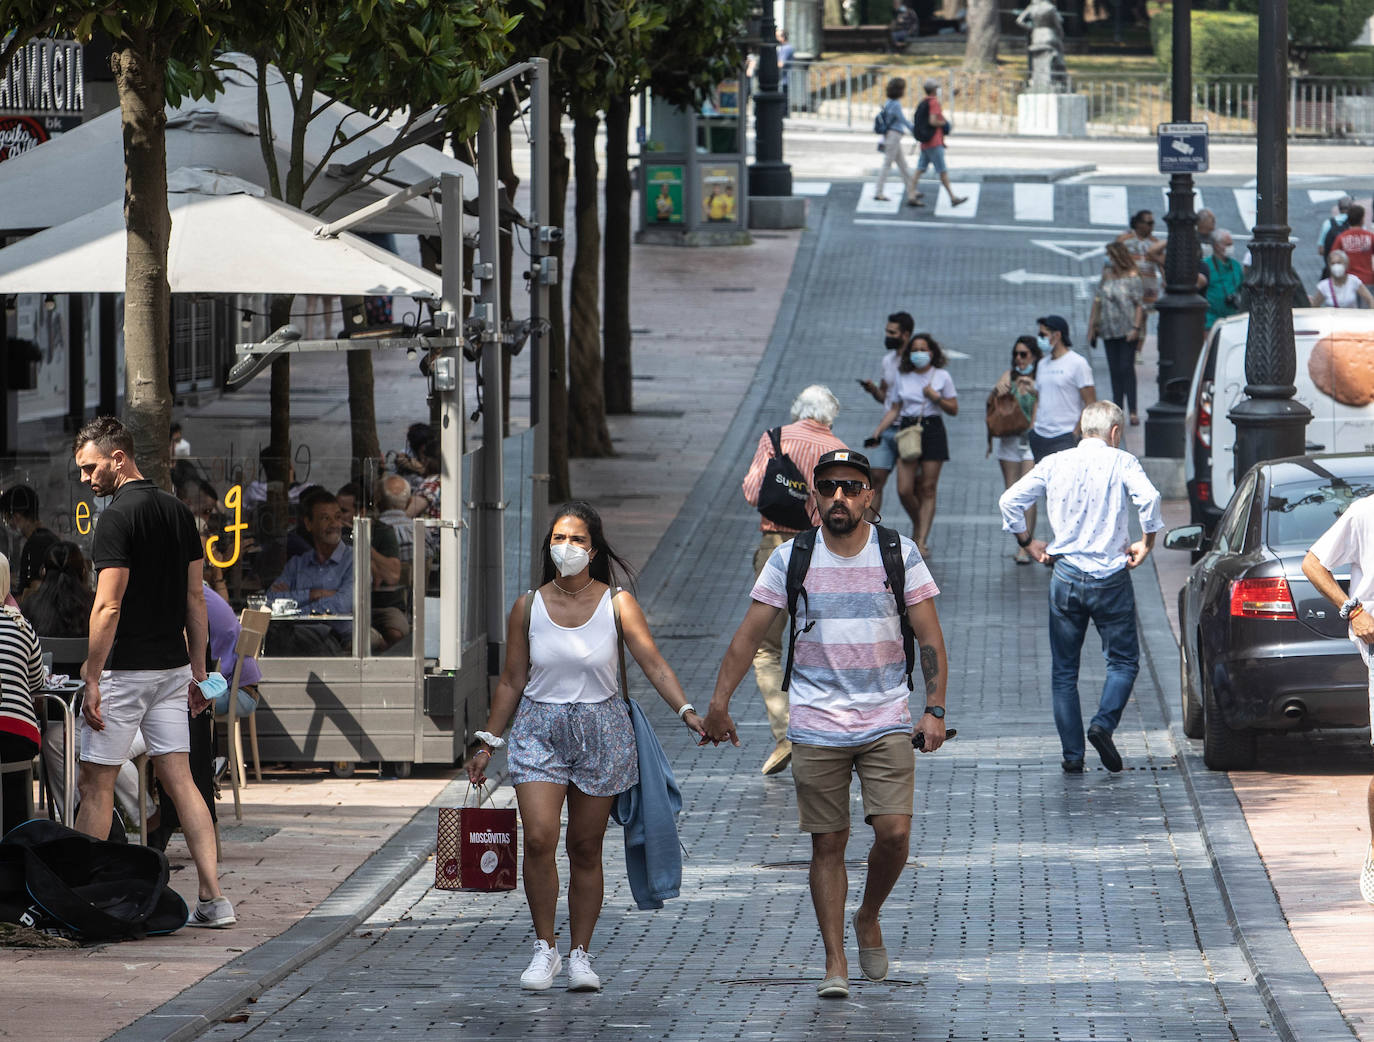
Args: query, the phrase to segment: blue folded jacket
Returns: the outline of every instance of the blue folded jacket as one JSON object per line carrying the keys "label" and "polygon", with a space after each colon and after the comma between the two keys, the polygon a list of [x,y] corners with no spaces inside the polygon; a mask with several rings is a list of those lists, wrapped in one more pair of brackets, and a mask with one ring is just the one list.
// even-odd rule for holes
{"label": "blue folded jacket", "polygon": [[637,907],[642,910],[662,908],[666,899],[679,896],[682,873],[681,849],[676,826],[676,817],[682,806],[681,794],[667,758],[646,715],[634,700],[629,700],[629,709],[638,751],[639,783],[617,797],[612,809],[613,818],[624,827],[627,875]]}

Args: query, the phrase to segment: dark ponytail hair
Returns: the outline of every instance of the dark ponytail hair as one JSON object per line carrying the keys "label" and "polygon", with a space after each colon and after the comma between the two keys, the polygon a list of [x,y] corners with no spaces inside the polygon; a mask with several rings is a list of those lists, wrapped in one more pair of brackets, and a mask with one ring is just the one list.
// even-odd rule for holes
{"label": "dark ponytail hair", "polygon": [[618,585],[625,585],[633,589],[633,568],[611,548],[605,537],[601,518],[592,506],[584,501],[570,501],[557,508],[552,514],[550,525],[543,543],[543,556],[541,584],[551,582],[558,574],[549,549],[554,527],[561,518],[570,517],[582,521],[587,527],[591,544],[590,549],[595,550],[589,565],[589,573],[591,578],[605,583],[613,588]]}

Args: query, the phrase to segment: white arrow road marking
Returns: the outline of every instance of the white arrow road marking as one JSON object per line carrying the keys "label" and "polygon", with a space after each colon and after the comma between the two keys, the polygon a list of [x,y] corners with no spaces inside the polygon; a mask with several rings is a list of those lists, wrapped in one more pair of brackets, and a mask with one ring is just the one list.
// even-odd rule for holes
{"label": "white arrow road marking", "polygon": [[899,173],[896,177],[890,179],[885,187],[886,201],[875,200],[875,184],[870,181],[862,186],[860,198],[856,207],[857,213],[897,214],[901,205],[903,192],[902,178]]}
{"label": "white arrow road marking", "polygon": [[1320,189],[1318,190],[1308,190],[1309,201],[1313,203],[1333,202],[1346,195],[1346,191],[1339,189]]}
{"label": "white arrow road marking", "polygon": [[1038,221],[1047,222],[1054,220],[1054,184],[1024,183],[1014,183],[1014,219],[1018,221]]}
{"label": "white arrow road marking", "polygon": [[1038,272],[1029,272],[1022,268],[1001,274],[1000,278],[1017,286],[1028,283],[1037,284],[1070,285],[1075,287],[1077,299],[1088,299],[1092,296],[1090,287],[1095,287],[1099,281],[1099,276],[1069,276]]}
{"label": "white arrow road marking", "polygon": [[1127,189],[1123,186],[1090,185],[1089,190],[1089,223],[1093,225],[1110,225],[1125,230],[1128,223]]}
{"label": "white arrow road marking", "polygon": [[1105,243],[1101,241],[1063,240],[1054,240],[1032,239],[1033,244],[1060,255],[1079,261],[1084,261],[1096,255],[1105,254]]}

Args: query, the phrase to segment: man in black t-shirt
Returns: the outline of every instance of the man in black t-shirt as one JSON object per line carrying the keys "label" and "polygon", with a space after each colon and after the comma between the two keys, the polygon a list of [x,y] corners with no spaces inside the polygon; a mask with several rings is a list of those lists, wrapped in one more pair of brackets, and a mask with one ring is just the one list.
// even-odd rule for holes
{"label": "man in black t-shirt", "polygon": [[142,476],[133,457],[133,439],[118,419],[102,416],[84,426],[75,438],[74,455],[82,479],[97,497],[111,496],[95,529],[92,558],[98,573],[96,598],[92,609],[81,728],[80,807],[75,827],[89,835],[104,838],[110,830],[114,780],[136,734],[141,728],[159,780],[175,807],[199,876],[199,898],[188,925],[226,928],[236,922],[232,906],[218,886],[213,822],[190,773],[188,707],[194,716],[209,706],[198,685],[206,679],[207,617],[202,585],[203,555],[193,516],[186,506]]}

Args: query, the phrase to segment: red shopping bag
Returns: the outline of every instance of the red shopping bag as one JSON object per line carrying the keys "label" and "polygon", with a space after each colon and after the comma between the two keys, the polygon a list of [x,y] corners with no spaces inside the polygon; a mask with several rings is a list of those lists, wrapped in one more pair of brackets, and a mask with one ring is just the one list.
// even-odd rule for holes
{"label": "red shopping bag", "polygon": [[479,807],[440,808],[435,860],[437,889],[486,892],[515,890],[517,880],[517,822],[515,809],[483,808]]}

